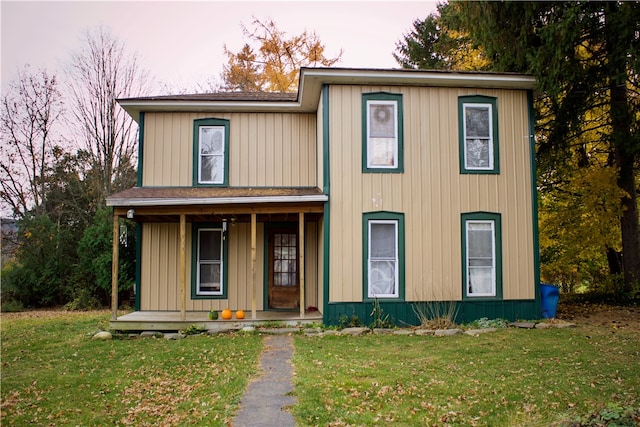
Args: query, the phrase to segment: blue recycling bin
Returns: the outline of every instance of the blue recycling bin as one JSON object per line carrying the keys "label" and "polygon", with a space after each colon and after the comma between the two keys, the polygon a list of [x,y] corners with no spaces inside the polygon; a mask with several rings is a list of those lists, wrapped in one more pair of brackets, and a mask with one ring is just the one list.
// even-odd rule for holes
{"label": "blue recycling bin", "polygon": [[542,318],[555,318],[559,297],[559,287],[551,284],[540,283],[541,304],[542,310]]}

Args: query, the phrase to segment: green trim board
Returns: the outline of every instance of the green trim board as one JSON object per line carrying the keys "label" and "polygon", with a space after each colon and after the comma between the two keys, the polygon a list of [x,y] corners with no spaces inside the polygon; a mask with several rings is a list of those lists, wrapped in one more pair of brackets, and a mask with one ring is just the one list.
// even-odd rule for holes
{"label": "green trim board", "polygon": [[[472,96],[462,96],[458,97],[458,115],[459,137],[459,152],[460,174],[500,174],[500,166],[498,120],[497,98],[493,97],[477,95]],[[477,106],[476,111],[488,107],[490,118],[490,125],[487,130],[489,139],[489,150],[488,157],[490,164],[485,167],[481,165],[472,167],[467,164],[466,157],[466,121],[467,117],[465,114],[466,108],[473,109],[474,104]],[[478,130],[484,131],[481,125]]]}
{"label": "green trim board", "polygon": [[[404,173],[404,135],[402,94],[397,94],[384,92],[362,93],[362,173]],[[389,117],[393,114],[391,111],[395,112],[394,123],[390,126],[377,126],[376,135],[374,135],[373,123],[370,119],[379,115],[384,122],[389,122]],[[382,152],[384,148],[388,148],[390,142],[392,146],[391,155],[382,153],[374,159],[371,155],[373,151]],[[373,143],[378,144],[378,150],[374,150]],[[378,107],[375,111],[371,109],[374,104]]]}
{"label": "green trim board", "polygon": [[[216,222],[214,223],[192,223],[191,244],[192,242],[191,271],[191,299],[196,300],[200,300],[205,299],[209,300],[216,299],[228,299],[228,241],[227,230],[223,223]],[[197,293],[198,263],[198,246],[199,242],[198,235],[200,229],[218,229],[222,230],[222,293],[219,295],[200,295]]]}
{"label": "green trim board", "polygon": [[[399,327],[418,326],[420,322],[414,310],[418,309],[422,304],[438,304],[447,309],[453,303],[458,310],[454,321],[459,324],[469,323],[475,320],[485,317],[491,319],[505,319],[509,321],[540,319],[541,315],[539,301],[533,300],[472,300],[449,302],[432,302],[394,301],[378,300],[384,316],[388,316],[389,321]],[[367,302],[353,302],[329,303],[327,312],[323,316],[325,325],[330,326],[340,325],[342,319],[357,316],[362,325],[370,325],[373,321],[372,313],[374,301]]]}
{"label": "green trim board", "polygon": [[[192,178],[193,182],[193,186],[204,187],[225,187],[229,185],[229,144],[230,138],[229,133],[230,125],[230,121],[226,119],[206,118],[204,119],[198,119],[194,120],[193,127],[193,174]],[[222,149],[223,163],[223,175],[218,182],[209,181],[201,182],[200,175],[200,129],[203,127],[212,127],[212,133],[219,132],[215,127],[220,127],[224,128],[223,145]]]}
{"label": "green trim board", "polygon": [[[502,300],[503,294],[502,259],[502,237],[501,214],[486,212],[474,212],[470,213],[465,213],[461,214],[461,237],[462,273],[463,300]],[[493,223],[493,239],[494,243],[493,248],[494,261],[493,265],[495,273],[494,274],[494,295],[488,296],[477,296],[468,294],[468,279],[467,258],[468,254],[467,229],[467,224],[471,221],[484,221]]]}
{"label": "green trim board", "polygon": [[136,256],[135,279],[135,311],[140,311],[141,303],[141,270],[142,248],[142,223],[136,223]]}
{"label": "green trim board", "polygon": [[323,233],[323,300],[322,305],[323,323],[328,324],[329,302],[330,260],[330,160],[330,147],[329,94],[329,86],[325,84],[322,88],[322,109],[323,113],[322,117],[323,137],[323,190],[326,195],[329,196],[327,200],[324,204],[324,210],[322,219]]}
{"label": "green trim board", "polygon": [[381,211],[375,212],[363,213],[362,226],[362,234],[363,238],[362,247],[362,255],[363,301],[371,301],[375,299],[371,294],[369,287],[370,265],[370,227],[372,223],[391,224],[395,225],[396,239],[396,246],[394,255],[397,260],[397,288],[394,293],[394,296],[376,296],[380,300],[404,301],[405,296],[405,227],[404,214],[394,212]]}
{"label": "green trim board", "polygon": [[144,147],[144,135],[145,117],[145,113],[141,112],[139,116],[138,127],[138,157],[137,180],[137,186],[142,188],[143,182],[143,169]]}
{"label": "green trim board", "polygon": [[541,280],[540,271],[540,252],[539,235],[538,212],[537,168],[536,161],[535,121],[534,96],[532,91],[528,89],[527,96],[529,124],[530,158],[531,180],[532,215],[533,250],[534,258],[534,274],[535,296],[538,306],[541,311],[541,305],[540,284]]}

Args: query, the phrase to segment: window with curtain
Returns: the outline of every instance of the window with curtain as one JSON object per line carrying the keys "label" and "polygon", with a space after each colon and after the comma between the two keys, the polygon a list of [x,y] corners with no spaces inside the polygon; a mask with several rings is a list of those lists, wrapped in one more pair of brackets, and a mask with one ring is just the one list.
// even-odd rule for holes
{"label": "window with curtain", "polygon": [[398,297],[398,275],[399,271],[398,266],[398,222],[391,220],[373,220],[369,221],[368,286],[368,296],[371,298]]}
{"label": "window with curtain", "polygon": [[464,136],[465,140],[464,149],[465,168],[471,170],[475,169],[482,170],[493,170],[493,149],[491,125],[491,105],[485,104],[465,104],[464,109]]}
{"label": "window with curtain", "polygon": [[222,295],[223,293],[223,252],[223,229],[198,229],[198,236],[197,270],[196,291],[196,295]]}
{"label": "window with curtain", "polygon": [[499,174],[499,153],[497,107],[497,99],[493,97],[475,95],[458,97],[459,107],[459,126],[460,172],[464,174]]}
{"label": "window with curtain", "polygon": [[363,118],[362,128],[363,136],[363,172],[386,172],[395,173],[403,171],[403,157],[402,98],[402,94],[378,93],[363,94],[362,102]]}
{"label": "window with curtain", "polygon": [[503,296],[502,261],[502,217],[501,213],[481,212],[471,212],[461,214],[462,255],[463,299],[478,299],[501,300]]}
{"label": "window with curtain", "polygon": [[193,131],[193,186],[228,186],[229,147],[229,120],[223,119],[208,118],[194,120]]}
{"label": "window with curtain", "polygon": [[199,183],[204,184],[208,183],[213,184],[222,184],[224,181],[224,158],[225,154],[224,150],[225,130],[224,126],[200,126],[199,129]]}
{"label": "window with curtain", "polygon": [[466,265],[467,271],[467,296],[496,296],[496,290],[495,233],[495,226],[494,221],[467,221],[466,225],[467,259]]}

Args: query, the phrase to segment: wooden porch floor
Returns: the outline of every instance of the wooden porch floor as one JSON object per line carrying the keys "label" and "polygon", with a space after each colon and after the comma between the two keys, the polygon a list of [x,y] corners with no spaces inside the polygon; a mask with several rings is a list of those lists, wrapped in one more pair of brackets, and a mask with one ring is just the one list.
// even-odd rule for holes
{"label": "wooden porch floor", "polygon": [[114,320],[110,320],[110,329],[122,331],[177,331],[193,325],[210,330],[238,330],[246,326],[254,326],[266,323],[277,322],[289,326],[295,326],[313,323],[322,323],[322,315],[319,311],[307,312],[302,318],[299,311],[257,311],[253,320],[251,311],[245,311],[246,319],[240,320],[234,318],[230,320],[208,320],[208,312],[204,311],[186,312],[186,318],[182,320],[180,311],[137,311],[119,316]]}

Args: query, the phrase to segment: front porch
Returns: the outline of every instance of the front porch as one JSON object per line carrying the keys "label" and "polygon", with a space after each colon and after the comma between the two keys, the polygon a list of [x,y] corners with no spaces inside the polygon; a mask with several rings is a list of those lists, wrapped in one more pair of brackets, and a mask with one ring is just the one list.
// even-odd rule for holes
{"label": "front porch", "polygon": [[[227,328],[236,321],[208,321],[207,309],[221,310],[226,307],[245,309],[247,319],[236,323],[246,325],[275,320],[292,324],[322,320],[318,312],[307,312],[304,308],[319,306],[321,301],[320,245],[318,239],[327,196],[318,188],[263,188],[137,187],[110,197],[107,202],[114,208],[113,231],[112,309],[111,328],[117,330],[177,330],[196,324],[210,329]],[[135,313],[118,316],[118,268],[120,219],[125,217],[138,223]]]}
{"label": "front porch", "polygon": [[322,323],[323,317],[319,311],[307,311],[302,314],[297,311],[257,311],[254,319],[250,314],[243,320],[234,319],[228,320],[209,320],[207,311],[186,311],[185,316],[179,311],[137,311],[122,315],[110,321],[110,329],[121,331],[174,331],[181,330],[193,325],[209,330],[226,331],[239,330],[246,326],[257,326],[261,324],[281,324],[285,326],[296,326],[317,323]]}

